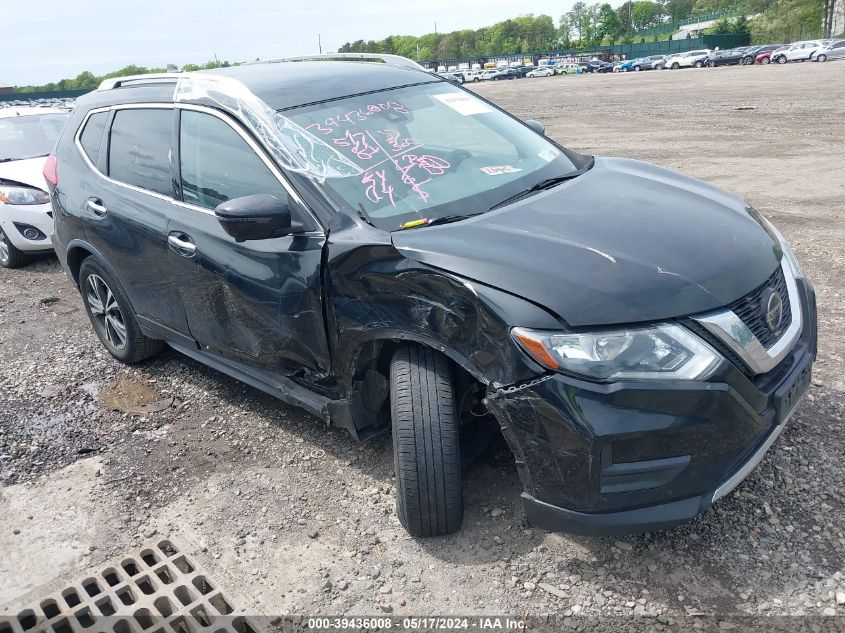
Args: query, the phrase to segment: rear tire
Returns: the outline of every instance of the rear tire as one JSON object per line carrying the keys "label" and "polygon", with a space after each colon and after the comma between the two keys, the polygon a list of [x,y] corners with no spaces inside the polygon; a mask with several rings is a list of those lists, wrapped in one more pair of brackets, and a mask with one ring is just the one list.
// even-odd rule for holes
{"label": "rear tire", "polygon": [[397,496],[396,505],[398,518],[407,531],[414,537],[429,537],[446,535],[460,529],[463,511],[460,450],[457,417],[450,367],[446,358],[429,348],[414,344],[400,346],[391,360],[390,383],[390,394]]}
{"label": "rear tire", "polygon": [[760,61],[761,65],[768,65],[770,62],[771,61],[769,57],[765,57]]}
{"label": "rear tire", "polygon": [[163,341],[148,338],[141,331],[134,311],[120,283],[95,259],[89,257],[82,263],[79,273],[79,286],[86,312],[98,337],[105,348],[118,360],[127,364],[137,363],[158,353],[164,345]]}
{"label": "rear tire", "polygon": [[703,62],[699,60],[694,63],[695,68],[700,68],[703,66]]}
{"label": "rear tire", "polygon": [[5,234],[0,228],[0,267],[12,269],[22,267],[31,261],[32,257],[29,253],[17,249],[9,240]]}

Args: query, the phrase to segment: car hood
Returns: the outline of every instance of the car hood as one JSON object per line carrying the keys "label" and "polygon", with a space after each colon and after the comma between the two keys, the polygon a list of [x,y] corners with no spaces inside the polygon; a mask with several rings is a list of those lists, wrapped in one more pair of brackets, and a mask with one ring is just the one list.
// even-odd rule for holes
{"label": "car hood", "polygon": [[46,158],[44,157],[43,157],[0,163],[0,179],[11,181],[37,188],[46,191],[47,185],[42,173],[43,168]]}
{"label": "car hood", "polygon": [[740,199],[711,185],[660,167],[633,160],[597,158],[592,169],[577,178],[503,208],[452,224],[393,232],[393,245],[406,257],[518,295],[548,309],[573,326],[618,324],[661,320],[713,310],[729,304],[762,284],[777,268],[781,249],[758,223]]}

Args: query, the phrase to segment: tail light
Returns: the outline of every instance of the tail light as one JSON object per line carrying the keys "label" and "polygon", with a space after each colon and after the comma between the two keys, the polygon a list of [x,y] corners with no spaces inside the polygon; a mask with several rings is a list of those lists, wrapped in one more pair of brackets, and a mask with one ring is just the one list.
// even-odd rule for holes
{"label": "tail light", "polygon": [[58,186],[57,161],[55,154],[50,154],[45,161],[42,173],[47,182],[48,182],[54,186]]}

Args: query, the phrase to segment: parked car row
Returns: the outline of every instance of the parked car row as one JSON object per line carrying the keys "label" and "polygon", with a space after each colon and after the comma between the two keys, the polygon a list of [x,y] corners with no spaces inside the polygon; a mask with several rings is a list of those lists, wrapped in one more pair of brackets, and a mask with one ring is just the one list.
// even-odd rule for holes
{"label": "parked car row", "polygon": [[737,47],[732,49],[720,50],[699,49],[671,55],[656,55],[617,62],[612,68],[613,72],[625,72],[650,70],[713,67],[729,65],[745,65],[777,63],[782,64],[794,61],[824,61],[845,57],[845,39],[826,39],[795,42],[787,45],[777,44]]}

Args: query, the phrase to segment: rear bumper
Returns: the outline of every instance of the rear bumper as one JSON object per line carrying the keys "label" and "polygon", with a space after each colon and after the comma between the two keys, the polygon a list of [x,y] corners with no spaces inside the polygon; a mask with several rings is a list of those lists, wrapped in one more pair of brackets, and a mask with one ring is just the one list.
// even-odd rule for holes
{"label": "rear bumper", "polygon": [[688,521],[731,492],[755,468],[784,429],[796,403],[809,384],[816,347],[815,297],[809,283],[799,282],[805,329],[789,355],[770,373],[750,379],[727,360],[709,382],[598,385],[555,374],[526,385],[487,398],[514,453],[525,491],[522,497],[528,522],[542,529],[592,535],[634,533],[669,528]]}

